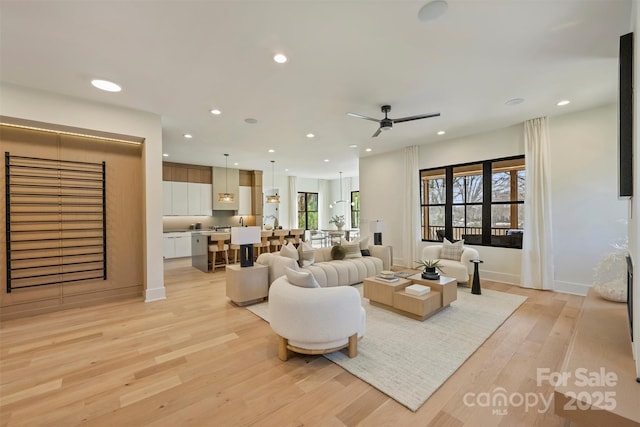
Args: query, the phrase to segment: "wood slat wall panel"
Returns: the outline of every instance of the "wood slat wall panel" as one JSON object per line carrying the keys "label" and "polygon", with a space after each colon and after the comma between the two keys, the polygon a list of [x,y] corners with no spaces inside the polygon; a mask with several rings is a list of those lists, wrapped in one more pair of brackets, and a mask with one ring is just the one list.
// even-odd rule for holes
{"label": "wood slat wall panel", "polygon": [[[7,151],[14,155],[97,163],[106,162],[107,279],[82,281],[17,290],[6,294],[6,249],[4,221],[0,221],[0,302],[2,319],[82,305],[84,301],[91,305],[116,298],[142,295],[144,279],[143,238],[144,223],[143,210],[144,193],[143,188],[144,167],[141,146],[108,142],[1,127],[0,140],[3,152]],[[12,206],[12,218],[42,220],[37,229],[52,231],[29,231],[29,225],[16,225],[15,229],[26,230],[18,233],[24,242],[13,244],[13,249],[26,249],[14,258],[57,255],[67,263],[95,261],[100,255],[73,256],[88,250],[72,247],[82,245],[95,245],[95,253],[102,251],[100,206],[86,206],[86,202],[102,204],[101,191],[96,189],[81,190],[72,188],[62,190],[65,194],[78,193],[101,196],[96,198],[69,197],[66,201],[77,202],[78,206],[62,208],[63,213],[53,213],[57,209],[44,206]],[[69,265],[62,268],[65,278],[78,279],[91,276],[90,272],[72,273],[79,268],[92,268],[102,262],[77,266]],[[65,187],[102,185],[81,180],[81,174],[68,174],[72,179],[65,181]],[[63,241],[63,249],[47,249],[57,244],[56,240],[42,241],[48,237],[53,239],[60,236],[74,238]],[[37,183],[39,179],[18,177],[16,182],[23,184]],[[57,231],[55,223],[45,223],[53,220],[71,221],[88,220],[79,224],[64,221]],[[12,267],[32,265],[33,261],[13,261]],[[4,162],[0,171],[0,187],[4,188]],[[4,191],[0,195],[0,204],[4,214],[5,200]],[[49,193],[50,189],[37,188],[38,193]],[[43,199],[53,199],[43,195]]]}

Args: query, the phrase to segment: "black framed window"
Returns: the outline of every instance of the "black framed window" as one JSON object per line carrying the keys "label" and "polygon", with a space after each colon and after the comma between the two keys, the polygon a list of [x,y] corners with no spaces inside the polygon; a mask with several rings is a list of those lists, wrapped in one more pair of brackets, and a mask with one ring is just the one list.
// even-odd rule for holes
{"label": "black framed window", "polygon": [[421,170],[420,175],[421,187],[422,241],[442,241],[444,237],[452,241],[464,239],[467,244],[521,248],[524,223],[524,186],[526,173],[523,155],[514,157]]}
{"label": "black framed window", "polygon": [[351,228],[359,228],[360,216],[360,208],[359,195],[359,191],[351,191]]}
{"label": "black framed window", "polygon": [[299,228],[303,228],[306,230],[318,230],[318,193],[298,192],[298,224]]}

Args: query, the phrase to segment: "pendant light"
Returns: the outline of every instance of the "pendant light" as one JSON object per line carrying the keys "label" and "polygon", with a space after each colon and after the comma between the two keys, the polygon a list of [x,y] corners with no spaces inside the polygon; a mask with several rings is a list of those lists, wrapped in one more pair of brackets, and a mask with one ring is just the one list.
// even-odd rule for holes
{"label": "pendant light", "polygon": [[[342,178],[342,172],[339,172],[340,176],[340,199],[335,201],[328,206],[331,208],[332,208],[338,204],[343,203],[349,203],[348,201],[344,200],[342,196],[343,196],[342,191],[343,193]],[[350,202],[350,205],[353,206],[355,205],[354,202]]]}
{"label": "pendant light", "polygon": [[[280,197],[277,193],[273,195],[267,195],[266,198],[266,203],[275,204],[279,204],[280,202]],[[274,165],[275,161],[271,159],[272,169],[272,187],[275,191],[274,176]]]}
{"label": "pendant light", "polygon": [[233,203],[234,201],[234,194],[228,192],[228,158],[229,154],[224,154],[225,158],[225,192],[223,193],[218,193],[219,198],[218,201],[224,203]]}

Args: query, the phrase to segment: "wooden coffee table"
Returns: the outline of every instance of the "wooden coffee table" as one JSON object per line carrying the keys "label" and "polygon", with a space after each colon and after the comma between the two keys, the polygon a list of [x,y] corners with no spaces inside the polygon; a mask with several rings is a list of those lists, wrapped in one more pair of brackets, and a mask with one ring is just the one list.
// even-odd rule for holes
{"label": "wooden coffee table", "polygon": [[[417,320],[424,320],[444,308],[457,299],[457,283],[456,279],[441,276],[439,280],[428,280],[422,279],[420,273],[405,279],[400,277],[397,281],[389,282],[373,277],[367,278],[363,281],[364,297],[370,299],[370,304],[387,309]],[[418,296],[406,293],[405,288],[412,284],[419,284],[431,287],[430,292],[422,296]]]}

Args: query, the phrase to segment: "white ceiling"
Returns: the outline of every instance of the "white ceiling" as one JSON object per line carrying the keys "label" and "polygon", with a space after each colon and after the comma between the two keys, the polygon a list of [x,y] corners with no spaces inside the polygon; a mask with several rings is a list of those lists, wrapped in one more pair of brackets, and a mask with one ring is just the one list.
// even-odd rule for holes
{"label": "white ceiling", "polygon": [[[450,0],[447,12],[435,21],[421,22],[416,15],[426,1],[268,1],[0,1],[0,79],[4,82],[155,113],[162,116],[164,160],[209,165],[224,165],[224,152],[241,168],[271,170],[270,160],[276,160],[276,173],[335,179],[342,170],[345,177],[357,174],[359,157],[512,125],[531,118],[584,109],[616,100],[618,37],[630,30],[631,0]],[[381,119],[380,105],[391,104],[393,118],[440,111],[440,117],[395,124],[394,128],[372,139],[377,123],[346,116],[347,111]],[[93,77],[117,81],[124,89],[120,93],[99,92],[88,83]],[[276,52],[286,53],[290,60],[281,66],[271,59]],[[506,106],[506,100],[524,97],[522,105]],[[572,100],[568,107],[555,106],[560,99]],[[211,107],[222,110],[220,117],[209,114]],[[257,124],[245,124],[246,117],[258,119]],[[192,141],[183,139],[184,132],[194,134]],[[446,130],[446,136],[436,136],[437,130]],[[304,137],[309,132],[316,134],[314,140]]]}

